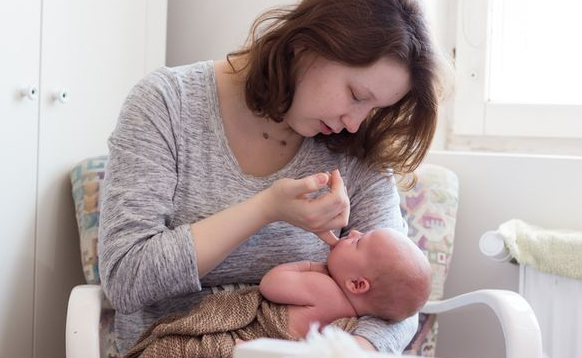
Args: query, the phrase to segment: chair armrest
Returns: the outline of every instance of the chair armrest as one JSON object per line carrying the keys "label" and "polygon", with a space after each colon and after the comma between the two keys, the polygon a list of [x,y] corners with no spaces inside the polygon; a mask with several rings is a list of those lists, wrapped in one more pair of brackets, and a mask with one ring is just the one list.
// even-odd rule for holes
{"label": "chair armrest", "polygon": [[99,325],[104,294],[101,286],[95,285],[80,285],[73,288],[69,297],[66,322],[66,358],[100,358],[100,338]]}
{"label": "chair armrest", "polygon": [[441,313],[468,305],[481,303],[486,305],[491,308],[499,320],[503,330],[505,341],[507,358],[519,358],[524,357],[539,358],[543,358],[541,331],[535,315],[531,307],[525,299],[514,291],[503,290],[485,289],[463,294],[452,298],[441,301],[429,301],[420,311],[424,313],[431,314]]}

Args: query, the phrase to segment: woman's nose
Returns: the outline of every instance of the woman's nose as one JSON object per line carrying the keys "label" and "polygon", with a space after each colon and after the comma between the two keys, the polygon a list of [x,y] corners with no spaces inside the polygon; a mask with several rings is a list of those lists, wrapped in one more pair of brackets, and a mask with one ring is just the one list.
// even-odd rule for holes
{"label": "woman's nose", "polygon": [[361,124],[364,120],[367,114],[367,112],[360,110],[352,110],[351,112],[344,115],[340,118],[344,127],[348,132],[353,133],[357,132]]}

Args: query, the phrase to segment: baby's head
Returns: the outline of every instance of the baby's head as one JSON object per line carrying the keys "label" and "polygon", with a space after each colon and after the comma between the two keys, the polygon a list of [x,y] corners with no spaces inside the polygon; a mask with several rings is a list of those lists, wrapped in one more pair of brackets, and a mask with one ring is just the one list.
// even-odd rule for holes
{"label": "baby's head", "polygon": [[394,322],[400,321],[416,313],[427,302],[431,289],[431,268],[428,261],[420,249],[408,238],[396,230],[388,229],[378,229],[363,233],[354,230],[346,237],[337,242],[332,248],[328,258],[328,269],[331,275],[342,289],[356,310],[358,316],[367,315],[375,316]]}

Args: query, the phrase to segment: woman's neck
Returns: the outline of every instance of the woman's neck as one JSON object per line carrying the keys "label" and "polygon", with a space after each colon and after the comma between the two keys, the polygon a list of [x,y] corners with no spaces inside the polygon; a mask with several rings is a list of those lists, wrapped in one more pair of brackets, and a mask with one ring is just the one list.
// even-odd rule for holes
{"label": "woman's neck", "polygon": [[244,92],[244,82],[240,78],[240,74],[234,73],[227,61],[216,61],[215,68],[219,104],[225,136],[231,151],[239,165],[241,171],[245,174],[262,177],[272,174],[285,167],[295,156],[299,151],[303,138],[289,128],[285,122],[277,123],[257,115],[247,107]]}
{"label": "woman's neck", "polygon": [[[278,123],[268,118],[260,116],[253,112],[247,105],[246,101],[244,75],[243,71],[235,72],[229,63],[225,60],[215,61],[215,71],[219,85],[219,98],[224,99],[228,98],[228,102],[223,100],[221,107],[223,114],[225,120],[235,118],[238,123],[238,127],[253,137],[258,136],[277,145],[293,147],[297,148],[301,143],[303,138],[295,132],[284,120]],[[236,69],[242,66],[241,59],[233,59],[232,62]]]}

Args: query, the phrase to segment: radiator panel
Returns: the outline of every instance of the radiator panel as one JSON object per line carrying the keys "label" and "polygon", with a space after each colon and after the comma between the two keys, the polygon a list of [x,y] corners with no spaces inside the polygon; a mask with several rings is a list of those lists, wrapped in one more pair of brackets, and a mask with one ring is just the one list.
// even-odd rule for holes
{"label": "radiator panel", "polygon": [[582,281],[546,273],[538,271],[528,265],[520,265],[520,294],[530,303],[537,317],[541,329],[544,354],[549,358],[567,358],[582,357],[582,302]]}

